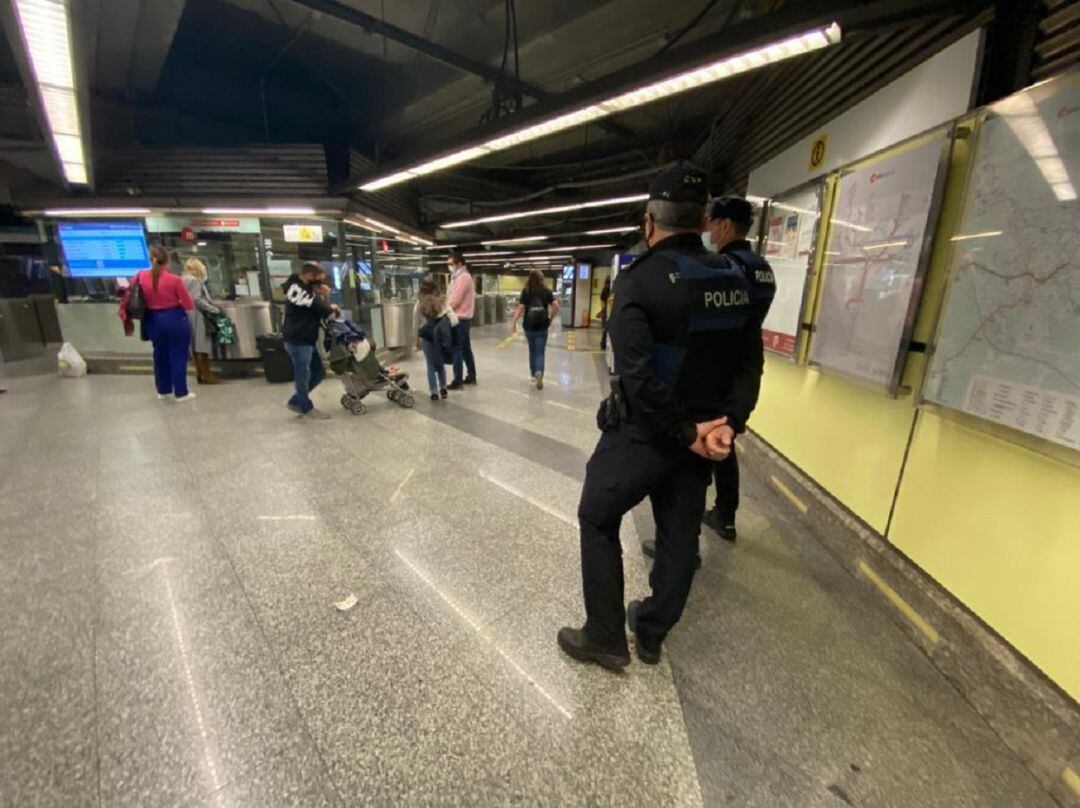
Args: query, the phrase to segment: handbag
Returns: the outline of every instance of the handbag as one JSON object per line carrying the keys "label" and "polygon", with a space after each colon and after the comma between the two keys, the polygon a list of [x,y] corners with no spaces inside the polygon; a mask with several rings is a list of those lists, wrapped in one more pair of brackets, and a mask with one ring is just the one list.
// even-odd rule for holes
{"label": "handbag", "polygon": [[132,319],[141,319],[144,315],[147,309],[145,297],[137,276],[130,286],[128,292],[126,306],[127,315]]}

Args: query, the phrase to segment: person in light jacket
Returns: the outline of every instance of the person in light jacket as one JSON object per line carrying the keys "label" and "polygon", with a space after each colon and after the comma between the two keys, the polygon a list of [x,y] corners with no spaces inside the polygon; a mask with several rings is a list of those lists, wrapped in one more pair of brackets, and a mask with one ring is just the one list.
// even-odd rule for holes
{"label": "person in light jacket", "polygon": [[419,295],[414,314],[414,322],[419,324],[417,343],[425,356],[430,395],[432,402],[448,398],[445,366],[448,350],[452,353],[454,344],[454,330],[458,324],[458,317],[448,304],[446,297],[431,274],[427,274],[420,280]]}
{"label": "person in light jacket", "polygon": [[191,322],[193,352],[198,384],[217,384],[221,381],[213,374],[210,363],[210,358],[213,348],[212,338],[207,328],[208,316],[220,315],[221,310],[214,302],[206,285],[206,269],[204,263],[194,257],[185,262],[182,277],[183,282],[194,304],[194,308],[187,313]]}

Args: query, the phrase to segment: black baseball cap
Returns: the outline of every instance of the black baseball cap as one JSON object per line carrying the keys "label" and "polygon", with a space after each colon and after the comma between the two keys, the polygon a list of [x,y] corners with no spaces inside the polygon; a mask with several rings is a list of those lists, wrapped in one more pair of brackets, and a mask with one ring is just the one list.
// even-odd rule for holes
{"label": "black baseball cap", "polygon": [[668,169],[656,176],[649,185],[649,199],[676,202],[694,202],[705,206],[708,196],[706,175],[698,169],[688,166],[681,166]]}
{"label": "black baseball cap", "polygon": [[738,224],[752,225],[754,216],[753,207],[750,202],[740,196],[725,196],[714,199],[708,216],[712,219],[728,219]]}

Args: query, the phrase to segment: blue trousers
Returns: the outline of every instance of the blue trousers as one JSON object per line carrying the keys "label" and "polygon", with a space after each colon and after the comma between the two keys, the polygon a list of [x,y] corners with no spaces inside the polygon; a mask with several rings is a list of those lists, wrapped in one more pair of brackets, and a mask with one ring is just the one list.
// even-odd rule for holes
{"label": "blue trousers", "polygon": [[182,308],[177,307],[172,309],[148,310],[145,315],[147,331],[153,346],[153,363],[156,389],[160,395],[174,394],[177,398],[188,395],[187,375],[187,365],[191,343],[191,332],[189,318]]}
{"label": "blue trousers", "polygon": [[548,336],[548,330],[546,329],[528,330],[524,331],[528,347],[530,376],[534,376],[545,371],[545,353]]}
{"label": "blue trousers", "polygon": [[471,325],[471,319],[465,318],[460,318],[456,330],[453,358],[453,377],[455,382],[462,381],[463,363],[469,378],[476,378],[476,373],[475,361],[471,345],[470,331]]}
{"label": "blue trousers", "polygon": [[441,348],[435,341],[420,340],[426,362],[427,376],[430,393],[434,395],[447,386],[445,364]]}
{"label": "blue trousers", "polygon": [[312,410],[314,406],[308,394],[317,387],[325,377],[325,369],[320,356],[315,346],[296,343],[285,341],[284,346],[293,364],[295,393],[289,400],[288,404],[296,408],[302,413],[306,413]]}

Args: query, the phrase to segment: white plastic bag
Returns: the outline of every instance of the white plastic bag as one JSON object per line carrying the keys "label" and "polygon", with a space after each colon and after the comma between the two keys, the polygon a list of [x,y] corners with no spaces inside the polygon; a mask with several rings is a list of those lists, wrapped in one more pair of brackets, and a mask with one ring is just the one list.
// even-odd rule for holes
{"label": "white plastic bag", "polygon": [[85,376],[87,373],[87,364],[76,349],[70,343],[64,342],[58,354],[58,371],[60,376],[72,378]]}

